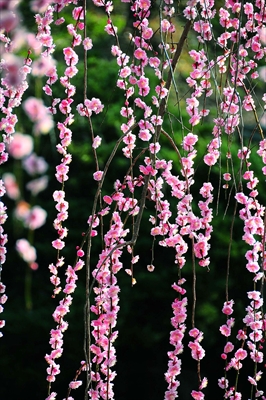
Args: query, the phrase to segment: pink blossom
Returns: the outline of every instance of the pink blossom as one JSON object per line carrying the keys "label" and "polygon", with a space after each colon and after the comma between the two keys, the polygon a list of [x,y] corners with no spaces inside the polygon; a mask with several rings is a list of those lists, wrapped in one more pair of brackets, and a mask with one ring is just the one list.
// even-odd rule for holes
{"label": "pink blossom", "polygon": [[34,230],[39,228],[43,225],[44,225],[46,221],[47,213],[44,209],[39,206],[34,206],[27,215],[24,222],[26,224],[24,225],[30,228],[28,229]]}
{"label": "pink blossom", "polygon": [[248,298],[256,301],[260,300],[261,296],[261,295],[259,291],[251,291],[246,294],[248,294]]}
{"label": "pink blossom", "polygon": [[56,400],[56,395],[58,394],[56,392],[52,392],[45,400]]}
{"label": "pink blossom", "polygon": [[260,267],[258,263],[257,262],[253,262],[251,261],[247,263],[246,266],[247,270],[250,272],[255,273],[259,271],[260,269]]}
{"label": "pink blossom", "polygon": [[42,177],[35,179],[27,183],[26,188],[31,191],[32,195],[36,196],[38,193],[46,189],[48,185],[48,176],[42,176]]}
{"label": "pink blossom", "polygon": [[93,175],[94,180],[99,181],[101,181],[103,175],[103,171],[96,171]]}
{"label": "pink blossom", "polygon": [[145,141],[149,141],[152,135],[150,133],[148,129],[142,129],[141,131],[140,129],[139,135],[138,135],[141,140]]}
{"label": "pink blossom", "polygon": [[107,24],[105,27],[105,31],[110,35],[115,36],[115,35],[117,32],[117,27],[110,24]]}
{"label": "pink blossom", "polygon": [[190,133],[185,136],[185,137],[182,144],[184,149],[184,150],[191,151],[191,150],[195,144],[198,140],[198,136],[195,135],[191,133]]}
{"label": "pink blossom", "polygon": [[84,105],[91,111],[95,112],[97,114],[103,111],[104,106],[98,98],[94,98],[94,96],[91,100],[87,99],[85,100]]}
{"label": "pink blossom", "polygon": [[235,358],[238,360],[242,360],[246,358],[247,356],[247,351],[241,348],[237,350],[235,354]]}
{"label": "pink blossom", "polygon": [[163,19],[161,22],[161,26],[162,32],[166,32],[168,31],[170,27],[170,23],[167,19]]}
{"label": "pink blossom", "polygon": [[193,359],[198,360],[198,361],[204,358],[205,354],[205,350],[203,348],[199,343],[200,342],[195,341],[193,342],[189,342],[188,346],[191,350],[191,354]]}
{"label": "pink blossom", "polygon": [[18,133],[13,134],[13,139],[8,148],[10,155],[16,159],[21,159],[27,156],[32,152],[33,148],[33,140],[31,136],[24,134]]}
{"label": "pink blossom", "polygon": [[143,49],[139,48],[137,49],[136,49],[134,53],[134,57],[140,60],[145,60],[147,57],[146,53]]}
{"label": "pink blossom", "polygon": [[189,331],[189,335],[194,338],[197,338],[199,336],[200,332],[197,328],[194,328]]}
{"label": "pink blossom", "polygon": [[36,253],[36,249],[25,239],[18,239],[16,243],[16,249],[23,260],[30,264],[31,263],[35,262],[35,261],[37,257]]}
{"label": "pink blossom", "polygon": [[14,200],[18,200],[20,196],[20,192],[19,187],[16,180],[15,175],[11,173],[7,173],[3,174],[3,179],[5,186],[7,195],[12,199]]}
{"label": "pink blossom", "polygon": [[227,302],[225,302],[223,307],[222,312],[227,315],[231,315],[233,312],[233,306],[234,302],[235,301],[231,300]]}
{"label": "pink blossom", "polygon": [[149,59],[149,63],[151,67],[156,68],[158,68],[160,65],[160,59],[157,57],[150,57]]}
{"label": "pink blossom", "polygon": [[224,172],[223,177],[225,181],[230,181],[231,179],[231,174],[229,173],[225,173]]}
{"label": "pink blossom", "polygon": [[196,18],[197,14],[196,8],[188,6],[188,7],[185,8],[183,12],[185,17],[189,20],[194,20]]}
{"label": "pink blossom", "polygon": [[203,393],[204,392],[192,390],[191,395],[194,400],[204,400],[205,397]]}
{"label": "pink blossom", "polygon": [[24,109],[27,114],[32,121],[37,121],[43,119],[47,114],[47,110],[42,100],[34,97],[29,97],[24,101],[23,106]]}
{"label": "pink blossom", "polygon": [[151,143],[149,146],[150,152],[153,154],[155,154],[159,152],[161,147],[159,143],[157,142],[155,143]]}
{"label": "pink blossom", "polygon": [[62,250],[64,248],[65,244],[62,240],[58,239],[57,239],[53,241],[52,244],[53,247],[58,250]]}
{"label": "pink blossom", "polygon": [[218,378],[218,384],[220,388],[225,389],[228,387],[228,380],[224,378],[220,378],[219,380]]}
{"label": "pink blossom", "polygon": [[26,170],[28,174],[33,176],[37,174],[42,174],[46,172],[48,168],[48,165],[44,158],[42,157],[37,156],[34,152],[27,157],[28,158],[23,159],[23,166],[25,170]]}
{"label": "pink blossom", "polygon": [[75,7],[72,12],[72,15],[75,20],[83,20],[84,18],[84,12],[83,7],[79,6],[81,7]]}
{"label": "pink blossom", "polygon": [[222,335],[227,336],[225,337],[229,337],[231,335],[231,331],[230,327],[229,327],[226,325],[222,325],[219,329]]}
{"label": "pink blossom", "polygon": [[47,8],[52,2],[52,0],[32,0],[31,3],[31,10],[35,12],[44,13]]}
{"label": "pink blossom", "polygon": [[225,353],[229,353],[229,352],[233,351],[234,347],[234,346],[231,342],[227,342],[225,346],[224,347],[224,351]]}
{"label": "pink blossom", "polygon": [[101,137],[97,135],[94,139],[93,142],[92,147],[95,149],[99,147],[101,145],[102,139]]}
{"label": "pink blossom", "polygon": [[54,201],[61,202],[64,200],[65,196],[65,192],[61,190],[58,191],[57,189],[53,194]]}

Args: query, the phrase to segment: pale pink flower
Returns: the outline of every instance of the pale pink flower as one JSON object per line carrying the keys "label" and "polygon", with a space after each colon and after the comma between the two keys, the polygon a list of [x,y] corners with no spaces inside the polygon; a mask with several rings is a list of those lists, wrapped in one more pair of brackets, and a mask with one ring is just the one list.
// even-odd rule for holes
{"label": "pale pink flower", "polygon": [[72,15],[75,20],[83,20],[84,18],[84,12],[83,7],[79,6],[81,7],[75,7],[73,11],[72,10]]}
{"label": "pale pink flower", "polygon": [[20,133],[16,133],[13,135],[13,139],[12,141],[8,147],[8,150],[12,157],[16,159],[21,159],[27,156],[32,152],[33,148],[33,140],[31,136],[24,134]]}
{"label": "pale pink flower", "polygon": [[83,41],[83,43],[84,49],[88,51],[88,50],[92,49],[93,46],[92,41],[89,37],[86,37]]}
{"label": "pale pink flower", "polygon": [[58,239],[57,239],[53,241],[52,244],[53,247],[58,250],[62,250],[64,248],[65,244],[62,240]]}
{"label": "pale pink flower", "polygon": [[47,8],[52,2],[52,0],[32,0],[30,4],[31,10],[35,12],[42,13],[44,13]]}
{"label": "pale pink flower", "polygon": [[11,173],[7,173],[3,174],[3,179],[5,186],[7,195],[12,199],[14,200],[18,200],[20,196],[20,192],[19,187],[16,180],[15,175]]}
{"label": "pale pink flower", "polygon": [[218,386],[223,389],[226,389],[228,386],[228,380],[224,378],[220,378],[219,380],[218,378]]}
{"label": "pale pink flower", "polygon": [[24,168],[27,172],[28,174],[33,176],[37,174],[42,174],[46,172],[48,168],[48,165],[44,158],[42,157],[37,156],[35,153],[32,153],[29,157],[25,158],[22,163]]}
{"label": "pale pink flower", "polygon": [[102,139],[100,136],[96,136],[93,141],[92,147],[95,149],[99,147],[101,145]]}
{"label": "pale pink flower", "polygon": [[97,114],[103,111],[104,106],[98,98],[94,98],[94,96],[91,100],[87,99],[86,99],[84,103],[88,110],[93,111]]}
{"label": "pale pink flower", "polygon": [[0,10],[2,11],[1,12],[0,29],[4,31],[9,32],[13,30],[18,25],[19,21],[19,19],[17,13],[17,9],[16,12],[14,12],[10,9],[6,9],[4,8]]}
{"label": "pale pink flower", "polygon": [[229,173],[225,173],[224,172],[223,177],[225,181],[230,181],[231,179],[231,174]]}
{"label": "pale pink flower", "polygon": [[104,30],[110,35],[115,36],[117,32],[117,27],[110,24],[108,24],[106,25]]}
{"label": "pale pink flower", "polygon": [[46,175],[39,178],[33,180],[27,183],[26,188],[35,196],[40,192],[46,189],[48,185],[48,175],[47,177]]}
{"label": "pale pink flower", "polygon": [[[54,60],[51,58],[46,57],[42,57],[42,58],[35,60],[32,64],[32,75],[35,76],[42,77],[49,73],[53,68],[55,68],[54,64],[55,64]],[[36,42],[39,44],[40,46],[40,42]]]}
{"label": "pale pink flower", "polygon": [[231,342],[227,342],[225,346],[224,347],[224,351],[225,353],[229,353],[229,352],[233,351],[234,347],[234,346]]}
{"label": "pale pink flower", "polygon": [[223,335],[227,337],[229,337],[231,334],[231,329],[226,325],[222,325],[219,329],[222,335]]}
{"label": "pale pink flower", "polygon": [[18,202],[15,209],[15,215],[17,219],[24,221],[27,217],[29,215],[30,209],[30,204],[22,200]]}
{"label": "pale pink flower", "polygon": [[150,133],[148,129],[142,129],[141,131],[140,129],[139,135],[138,135],[141,140],[145,141],[149,141],[152,135]]}
{"label": "pale pink flower", "polygon": [[198,140],[198,136],[191,133],[188,133],[184,138],[183,142],[182,143],[184,150],[189,151],[190,151]]}
{"label": "pale pink flower", "polygon": [[56,395],[58,394],[56,392],[52,392],[45,400],[56,400]]}
{"label": "pale pink flower", "polygon": [[258,291],[249,291],[251,292],[247,292],[248,296],[248,298],[256,301],[260,300],[261,296],[260,292]]}
{"label": "pale pink flower", "polygon": [[37,257],[36,253],[36,249],[32,246],[30,244],[27,239],[18,239],[16,243],[16,249],[24,261],[28,263],[34,263]]}
{"label": "pale pink flower", "polygon": [[208,384],[208,380],[205,376],[202,380],[200,385],[199,388],[201,390],[207,387]]}
{"label": "pale pink flower", "polygon": [[242,360],[246,358],[247,356],[247,351],[241,348],[237,350],[235,354],[235,358],[238,360]]}
{"label": "pale pink flower", "polygon": [[204,396],[205,397],[203,393],[204,392],[192,390],[191,395],[194,400],[204,400]]}
{"label": "pale pink flower", "polygon": [[163,19],[161,22],[161,28],[162,32],[167,32],[169,29],[171,25],[169,21],[167,19]]}
{"label": "pale pink flower", "polygon": [[96,171],[93,175],[94,180],[99,181],[101,181],[103,175],[103,171]]}
{"label": "pale pink flower", "polygon": [[44,225],[46,221],[47,213],[44,209],[39,206],[34,206],[30,211],[26,218],[24,222],[26,224],[24,225],[30,228],[28,229],[34,230],[39,228],[43,225]]}

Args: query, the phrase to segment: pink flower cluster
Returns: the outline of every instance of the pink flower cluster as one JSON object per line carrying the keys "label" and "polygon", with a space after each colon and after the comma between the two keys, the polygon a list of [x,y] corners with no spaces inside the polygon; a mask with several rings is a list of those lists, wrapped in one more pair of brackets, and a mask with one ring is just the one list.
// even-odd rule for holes
{"label": "pink flower cluster", "polygon": [[[56,359],[60,358],[63,352],[63,333],[68,329],[68,324],[64,318],[70,311],[70,307],[73,299],[71,295],[75,290],[78,277],[76,272],[83,268],[84,262],[81,258],[85,253],[79,248],[77,254],[77,260],[74,267],[68,266],[66,273],[66,283],[63,292],[65,293],[65,297],[60,301],[53,314],[53,318],[57,325],[56,329],[52,329],[50,333],[51,334],[50,343],[52,350],[50,354],[46,354],[45,359],[49,365],[47,369],[47,381],[51,383],[55,381],[56,377],[60,372],[60,366],[56,363]],[[52,273],[51,280],[55,287],[54,292],[54,297],[61,290],[60,283],[60,278],[57,276],[58,272],[58,268],[64,264],[64,260],[62,258],[57,260],[57,265],[50,264],[49,268],[51,273]]]}
{"label": "pink flower cluster", "polygon": [[[170,333],[170,344],[174,346],[174,350],[167,352],[169,358],[168,365],[168,369],[165,375],[166,382],[168,383],[167,391],[165,393],[165,400],[172,400],[178,397],[177,391],[180,384],[176,377],[181,373],[181,363],[180,354],[182,354],[184,346],[182,342],[184,337],[184,334],[186,330],[186,326],[185,322],[187,317],[187,304],[188,300],[187,297],[183,297],[182,299],[176,298],[172,304],[172,307],[174,315],[171,319],[171,325],[175,328]],[[182,286],[186,280],[181,278],[176,285],[175,282],[172,286],[175,291],[181,296],[185,295],[186,291]]]}
{"label": "pink flower cluster", "polygon": [[120,258],[122,252],[119,248],[119,245],[123,245],[125,237],[128,231],[124,229],[123,223],[118,212],[114,212],[112,218],[112,223],[109,230],[104,237],[105,247],[100,256],[97,265],[92,274],[97,283],[97,287],[94,287],[95,296],[95,304],[91,306],[91,311],[95,314],[96,318],[91,322],[92,328],[92,335],[95,343],[91,345],[92,359],[92,373],[91,377],[94,384],[89,393],[92,399],[106,398],[113,399],[114,395],[112,382],[115,377],[116,373],[111,369],[116,362],[116,352],[113,344],[118,334],[114,329],[116,325],[117,318],[119,297],[118,296],[120,289],[117,283],[116,273],[123,267]]}
{"label": "pink flower cluster", "polygon": [[[214,8],[214,0],[210,0],[206,1],[201,0],[199,1],[187,1],[188,6],[184,10],[184,16],[189,20],[193,20],[193,28],[195,32],[200,34],[196,37],[200,43],[205,43],[206,41],[210,41],[213,37],[213,26],[211,22],[217,12]],[[199,3],[199,7],[197,10],[196,4]],[[196,20],[196,18],[198,15],[200,19]]]}
{"label": "pink flower cluster", "polygon": [[[112,46],[112,54],[117,57],[117,63],[120,68],[117,86],[125,92],[125,102],[120,113],[127,121],[121,125],[121,130],[124,134],[123,141],[126,146],[123,149],[124,157],[131,158],[136,145],[137,136],[131,132],[136,125],[136,119],[133,109],[133,104],[131,108],[129,103],[134,101],[134,106],[144,111],[144,119],[139,120],[137,124],[139,128],[138,138],[142,141],[146,142],[150,142],[156,132],[161,125],[163,121],[161,116],[157,114],[152,115],[152,109],[146,99],[151,90],[149,77],[147,77],[146,70],[152,68],[155,75],[161,82],[155,86],[152,98],[153,105],[158,109],[162,99],[168,97],[168,90],[164,87],[165,83],[162,78],[162,74],[160,68],[161,63],[159,58],[155,56],[150,40],[154,34],[153,30],[149,25],[150,6],[152,2],[148,1],[133,3],[131,8],[134,13],[135,20],[133,24],[137,31],[137,35],[131,37],[131,40],[135,47],[131,64],[129,64],[130,58],[117,46]],[[162,29],[168,25],[168,21],[166,18],[162,24]],[[136,92],[135,100],[131,99]],[[149,52],[153,52],[150,57]],[[172,24],[169,23],[169,28]]]}
{"label": "pink flower cluster", "polygon": [[[253,171],[249,170],[244,173],[243,177],[247,182],[247,188],[250,190],[249,197],[242,192],[238,192],[235,197],[239,204],[243,204],[243,208],[239,212],[239,216],[244,222],[244,234],[242,238],[245,242],[251,246],[253,250],[248,250],[245,255],[247,260],[246,268],[250,272],[254,274],[254,280],[257,281],[263,278],[264,274],[260,269],[259,262],[260,256],[263,260],[263,254],[264,250],[262,247],[262,243],[256,239],[264,236],[264,219],[263,219],[265,208],[261,205],[257,199],[258,193],[256,187],[259,181],[254,175]],[[245,159],[249,156],[245,155]]]}
{"label": "pink flower cluster", "polygon": [[[266,318],[262,311],[263,301],[261,294],[259,291],[254,290],[247,293],[248,297],[250,300],[250,304],[246,309],[247,313],[243,320],[245,326],[244,330],[239,330],[236,338],[243,343],[241,345],[234,353],[230,360],[228,360],[229,353],[233,352],[235,347],[228,339],[221,357],[226,361],[225,372],[232,368],[236,370],[238,374],[243,365],[243,361],[249,356],[256,366],[256,372],[259,364],[263,363],[263,347],[264,341],[263,336],[266,329]],[[234,325],[235,319],[227,316],[232,315],[234,301],[231,300],[224,303],[222,311],[227,317],[227,323],[219,328],[224,337],[229,337],[231,334],[231,327]],[[228,398],[234,393],[235,395],[242,396],[236,392],[236,387],[229,387],[229,380],[225,377],[218,380],[218,386],[225,390],[225,397]],[[262,374],[262,371],[258,371],[253,378],[251,377],[247,377],[250,383],[255,386],[256,392],[256,397],[262,396],[264,392],[257,389],[258,382]],[[249,352],[243,347],[246,343]]]}
{"label": "pink flower cluster", "polygon": [[57,231],[58,235],[58,239],[57,239],[52,243],[54,248],[58,250],[61,250],[64,246],[65,244],[63,240],[67,235],[68,231],[67,228],[63,228],[62,222],[66,220],[68,217],[68,209],[69,205],[67,201],[65,199],[65,192],[62,190],[56,190],[53,195],[53,197],[56,202],[57,217],[54,221],[54,227]]}
{"label": "pink flower cluster", "polygon": [[0,123],[0,130],[4,131],[3,138],[4,143],[11,143],[11,136],[15,130],[15,126],[17,122],[17,117],[13,110],[21,104],[23,94],[24,94],[28,87],[27,78],[28,75],[31,71],[31,60],[29,56],[24,60],[24,64],[22,66],[20,60],[8,59],[3,59],[0,63],[0,70],[3,70],[4,76],[2,79],[2,87],[0,91],[0,110],[5,116],[1,118]]}
{"label": "pink flower cluster", "polygon": [[[194,327],[189,332],[189,336],[193,338],[195,340],[188,342],[188,346],[191,350],[191,354],[192,358],[196,360],[199,366],[200,361],[205,357],[205,351],[201,344],[200,343],[203,339],[203,332],[199,331],[198,329]],[[199,384],[198,391],[194,390],[192,390],[191,395],[193,399],[198,400],[202,400],[206,397],[205,396],[202,390],[207,387],[208,383],[208,382],[207,378],[203,378],[203,379],[198,375]]]}
{"label": "pink flower cluster", "polygon": [[[183,237],[186,236],[193,240],[194,255],[199,259],[199,264],[203,267],[208,266],[210,262],[207,256],[210,247],[209,242],[211,236],[212,228],[211,224],[212,218],[212,211],[209,204],[213,202],[213,186],[209,183],[204,183],[200,192],[205,201],[199,201],[199,206],[201,217],[197,217],[192,210],[192,195],[186,193],[194,183],[193,176],[194,172],[193,165],[193,160],[196,155],[196,151],[194,148],[198,138],[190,132],[184,139],[182,145],[188,152],[187,156],[181,158],[181,172],[185,179],[180,179],[179,177],[172,174],[172,163],[164,160],[156,160],[155,165],[157,169],[152,169],[150,159],[145,158],[146,167],[142,167],[141,172],[150,174],[155,177],[159,169],[163,169],[161,177],[154,179],[150,179],[149,188],[151,200],[155,202],[157,213],[157,217],[160,221],[158,224],[155,218],[151,218],[150,220],[154,226],[151,230],[151,235],[156,236],[161,235],[165,238],[158,243],[165,247],[174,247],[176,250],[176,262],[180,268],[183,268],[185,261],[185,257],[188,247]],[[177,206],[177,215],[175,220],[175,224],[170,223],[169,219],[172,215],[170,208],[170,203],[166,200],[162,200],[164,196],[162,189],[164,180],[170,186],[172,196],[179,199]]]}
{"label": "pink flower cluster", "polygon": [[209,62],[206,55],[204,50],[191,50],[189,53],[190,56],[194,61],[192,65],[193,69],[189,76],[186,80],[189,86],[194,90],[191,95],[191,97],[186,99],[187,106],[186,109],[190,117],[189,123],[190,122],[192,126],[198,125],[202,118],[209,114],[209,109],[199,109],[199,102],[198,98],[202,96],[206,97],[210,97],[214,91],[211,88],[211,83],[210,79],[211,75],[211,70],[213,67],[213,63]]}

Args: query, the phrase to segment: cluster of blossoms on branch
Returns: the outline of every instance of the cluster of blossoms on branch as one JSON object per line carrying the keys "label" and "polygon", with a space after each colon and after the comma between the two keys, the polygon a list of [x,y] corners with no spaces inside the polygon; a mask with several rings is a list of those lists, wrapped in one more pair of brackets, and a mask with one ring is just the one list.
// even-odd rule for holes
{"label": "cluster of blossoms on branch", "polygon": [[[117,326],[119,295],[118,272],[123,269],[121,258],[125,248],[131,258],[131,268],[124,268],[135,285],[134,266],[140,259],[134,252],[144,210],[148,200],[152,205],[151,226],[152,254],[156,243],[164,248],[173,249],[178,279],[172,286],[177,294],[172,304],[173,314],[171,321],[170,344],[175,348],[168,352],[168,367],[165,377],[167,384],[164,400],[173,400],[178,397],[179,381],[176,377],[181,374],[183,340],[187,331],[187,308],[189,303],[182,274],[189,258],[188,249],[192,248],[193,275],[198,265],[208,271],[211,267],[210,251],[213,217],[214,186],[211,181],[211,169],[225,162],[224,189],[231,187],[236,192],[235,201],[243,207],[239,210],[239,217],[244,223],[243,242],[251,247],[246,253],[246,268],[252,275],[253,290],[246,293],[250,302],[243,317],[245,329],[239,330],[236,337],[241,344],[236,350],[229,339],[236,320],[232,317],[234,300],[226,299],[222,311],[228,318],[220,328],[221,334],[227,338],[222,355],[225,362],[225,374],[217,383],[224,391],[224,398],[235,400],[242,398],[236,383],[230,384],[227,375],[229,369],[236,370],[237,380],[244,361],[249,357],[254,364],[256,373],[247,379],[255,388],[257,398],[265,399],[264,394],[257,386],[263,372],[257,368],[263,361],[263,343],[266,327],[261,286],[265,278],[265,207],[260,202],[257,187],[259,182],[249,160],[252,148],[243,146],[243,131],[245,123],[252,119],[259,134],[263,137],[262,123],[265,111],[266,93],[257,101],[254,92],[255,83],[260,77],[260,61],[266,57],[266,3],[262,0],[244,4],[229,0],[217,12],[214,0],[188,0],[183,11],[185,26],[182,32],[177,33],[176,12],[173,0],[166,0],[160,5],[158,35],[152,24],[152,2],[148,0],[122,1],[131,11],[133,22],[126,53],[119,44],[119,29],[114,24],[112,15],[115,4],[111,1],[93,0],[94,5],[106,13],[105,33],[112,39],[110,54],[116,59],[117,75],[116,85],[123,95],[120,111],[120,136],[103,167],[99,162],[97,152],[104,138],[99,132],[94,132],[93,121],[105,108],[99,97],[88,97],[84,86],[83,102],[75,106],[77,91],[74,78],[80,73],[81,49],[88,58],[94,42],[87,34],[86,7],[76,0],[40,1],[36,0],[31,3],[37,26],[36,40],[40,47],[39,51],[41,62],[33,67],[29,52],[22,65],[13,63],[7,58],[1,60],[0,67],[3,73],[0,91],[0,106],[3,116],[0,122],[0,129],[4,132],[0,150],[1,165],[8,160],[7,146],[11,155],[22,150],[15,147],[17,134],[15,127],[17,120],[15,109],[21,105],[23,95],[28,87],[27,78],[30,73],[37,77],[42,64],[46,81],[42,89],[50,100],[49,117],[41,99],[28,98],[23,107],[34,125],[35,134],[45,133],[53,128],[55,119],[58,136],[57,152],[61,158],[54,175],[61,187],[53,193],[57,215],[53,222],[57,237],[51,243],[56,252],[56,262],[49,265],[54,298],[62,292],[63,296],[52,315],[57,327],[50,332],[51,353],[46,355],[49,390],[47,400],[54,400],[58,394],[51,392],[51,386],[60,372],[60,366],[56,360],[63,354],[63,335],[69,326],[64,317],[69,313],[77,283],[79,270],[86,266],[86,311],[94,316],[89,325],[87,320],[86,358],[69,387],[69,392],[83,385],[78,374],[86,372],[86,390],[91,400],[113,400],[116,356],[114,343],[118,335]],[[71,161],[72,128],[83,117],[91,132],[91,148],[95,161],[95,170],[92,174],[96,185],[93,207],[88,223],[89,227],[80,246],[76,247],[76,262],[66,267],[66,282],[62,286],[59,271],[65,264],[63,254],[68,234],[67,223],[69,207],[65,192]],[[186,99],[183,105],[187,126],[181,122],[183,131],[177,139],[174,130],[167,132],[164,125],[166,114],[171,119],[168,107],[172,86],[179,105],[180,101],[174,73],[190,29],[197,40],[197,47],[187,53],[192,61],[186,81]],[[200,362],[206,355],[202,345],[203,333],[195,324],[195,296],[191,301],[193,309],[188,347],[197,365],[198,387],[190,392],[194,400],[203,400],[208,380],[200,375]],[[195,203],[194,196],[196,162],[201,139],[198,127],[206,121],[212,125],[210,141],[205,140],[205,151],[201,165],[209,169],[210,173],[198,190],[202,199]],[[101,195],[110,165],[121,147],[129,168],[123,178],[115,180],[113,193]],[[64,61],[64,71],[60,77],[55,60],[57,48],[52,29],[58,26],[64,28],[68,36],[68,46],[64,47],[60,56]],[[7,217],[5,204],[0,202],[0,248],[1,266],[5,261],[7,237],[2,227]],[[0,38],[7,52],[12,50],[12,42],[7,33],[13,30],[16,20],[11,9],[11,18],[7,18]],[[92,244],[96,236],[102,237],[102,246],[96,266],[92,269],[89,261]],[[28,262],[34,263],[36,258],[33,248],[21,241],[16,245],[19,252],[26,255]],[[0,195],[17,192],[9,175],[0,184]],[[236,165],[232,163],[231,142],[235,133],[241,138]],[[164,156],[163,146],[166,140],[178,158],[178,166]],[[266,141],[262,139],[257,154],[263,163],[262,172],[266,176]],[[23,221],[32,229],[37,228],[32,207]],[[1,305],[6,301],[5,286],[0,283]],[[64,95],[56,97],[55,84],[60,84]],[[69,12],[73,22],[66,26],[64,15]],[[216,43],[214,55],[209,51],[209,42]],[[148,271],[154,271],[154,256],[152,255]],[[219,25],[219,34],[215,34],[214,18]],[[84,62],[85,82],[89,76]],[[86,262],[82,260],[87,243]],[[222,150],[224,143],[228,147],[225,155]],[[89,304],[89,297],[94,294],[93,304]],[[248,182],[243,190],[242,180]]]}

